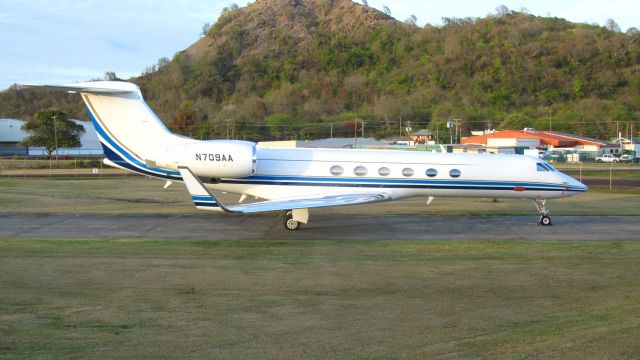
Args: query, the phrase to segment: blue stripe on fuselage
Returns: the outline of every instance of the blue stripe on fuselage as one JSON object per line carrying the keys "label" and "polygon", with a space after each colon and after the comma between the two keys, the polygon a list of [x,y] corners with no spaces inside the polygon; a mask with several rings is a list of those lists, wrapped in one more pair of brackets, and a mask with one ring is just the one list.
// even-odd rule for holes
{"label": "blue stripe on fuselage", "polygon": [[524,187],[524,191],[562,191],[583,192],[587,189],[557,184],[515,182],[482,181],[446,180],[419,180],[385,179],[341,178],[286,177],[270,176],[253,176],[248,178],[238,179],[223,179],[219,182],[226,184],[263,185],[298,186],[312,186],[374,188],[425,189],[449,189],[472,190],[504,190],[513,191],[515,187]]}

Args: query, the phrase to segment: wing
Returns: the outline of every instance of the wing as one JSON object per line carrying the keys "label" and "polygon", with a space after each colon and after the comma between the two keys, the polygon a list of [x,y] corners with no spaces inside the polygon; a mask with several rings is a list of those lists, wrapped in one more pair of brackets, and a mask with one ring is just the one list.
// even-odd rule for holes
{"label": "wing", "polygon": [[377,202],[389,200],[389,197],[385,194],[342,194],[311,197],[293,198],[273,200],[266,201],[247,204],[237,205],[227,208],[233,212],[249,213],[273,211],[325,207],[361,204]]}
{"label": "wing", "polygon": [[187,167],[178,167],[184,182],[188,189],[196,206],[198,209],[214,211],[223,211],[233,213],[251,213],[312,208],[351,205],[377,202],[390,200],[390,195],[383,193],[372,193],[368,194],[358,193],[349,193],[329,195],[323,195],[303,197],[296,197],[245,204],[230,206],[226,206],[219,201],[204,185],[196,175]]}

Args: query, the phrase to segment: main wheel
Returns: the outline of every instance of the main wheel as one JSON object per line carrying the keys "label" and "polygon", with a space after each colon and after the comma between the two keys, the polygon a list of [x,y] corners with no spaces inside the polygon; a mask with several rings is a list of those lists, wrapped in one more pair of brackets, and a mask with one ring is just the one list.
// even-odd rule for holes
{"label": "main wheel", "polygon": [[539,225],[544,226],[548,226],[552,225],[551,222],[550,217],[545,215],[542,215],[539,221]]}
{"label": "main wheel", "polygon": [[298,230],[300,227],[300,222],[293,220],[293,216],[291,211],[289,211],[285,214],[284,225],[285,229],[292,231]]}

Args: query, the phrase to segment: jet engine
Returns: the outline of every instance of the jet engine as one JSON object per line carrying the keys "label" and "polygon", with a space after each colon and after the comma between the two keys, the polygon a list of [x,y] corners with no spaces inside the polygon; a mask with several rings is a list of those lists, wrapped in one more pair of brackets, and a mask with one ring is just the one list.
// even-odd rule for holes
{"label": "jet engine", "polygon": [[256,144],[252,142],[224,140],[213,140],[211,141],[201,141],[167,147],[166,152],[156,155],[155,164],[157,167],[174,170],[177,170],[178,166],[185,166],[189,168],[196,174],[202,177],[221,178],[241,178],[250,176],[256,173]]}

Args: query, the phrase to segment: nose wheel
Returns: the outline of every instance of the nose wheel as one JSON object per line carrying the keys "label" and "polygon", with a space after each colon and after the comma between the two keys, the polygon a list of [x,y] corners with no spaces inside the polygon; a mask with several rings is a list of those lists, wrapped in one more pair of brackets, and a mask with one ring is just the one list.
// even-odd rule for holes
{"label": "nose wheel", "polygon": [[550,217],[547,215],[550,211],[545,207],[546,201],[545,199],[536,199],[535,202],[536,208],[540,214],[539,225],[542,226],[548,226],[552,225]]}
{"label": "nose wheel", "polygon": [[299,230],[300,228],[301,223],[300,222],[293,219],[293,215],[292,211],[286,211],[284,217],[284,226],[286,230],[293,231]]}

